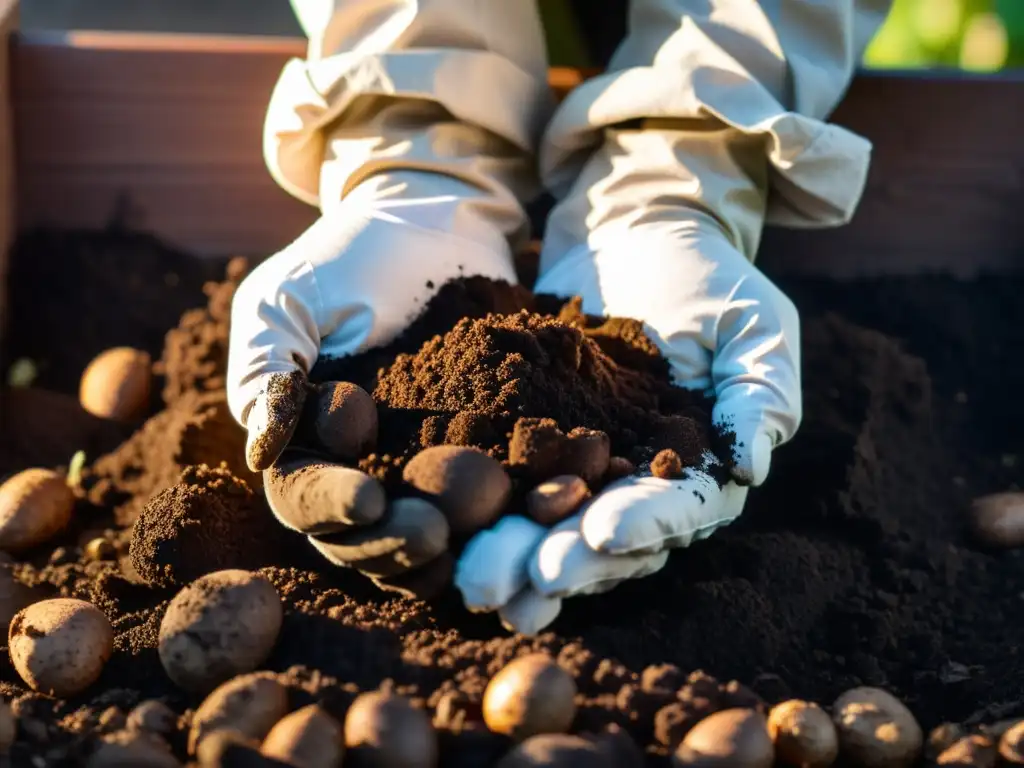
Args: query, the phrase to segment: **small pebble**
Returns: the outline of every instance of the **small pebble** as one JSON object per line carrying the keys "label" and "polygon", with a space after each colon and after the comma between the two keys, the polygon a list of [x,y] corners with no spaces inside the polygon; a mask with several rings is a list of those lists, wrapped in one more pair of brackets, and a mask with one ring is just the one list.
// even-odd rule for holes
{"label": "small pebble", "polygon": [[635,465],[627,458],[618,456],[611,457],[606,475],[607,481],[612,481],[626,477],[635,473],[636,469]]}
{"label": "small pebble", "polygon": [[113,651],[114,632],[108,619],[97,607],[85,601],[69,598],[57,598],[36,603],[25,608],[12,619],[9,629],[9,654],[18,673],[33,690],[63,698],[82,692],[97,680]]}
{"label": "small pebble", "polygon": [[334,458],[344,461],[354,461],[372,451],[376,446],[378,435],[378,417],[376,404],[370,394],[358,386],[348,382],[327,382],[318,386],[316,397],[311,402],[315,413],[314,430],[318,443]]}
{"label": "small pebble", "polygon": [[568,432],[568,441],[564,450],[562,463],[563,473],[579,475],[590,486],[595,486],[607,472],[610,461],[610,438],[605,432],[578,427]]}
{"label": "small pebble", "polygon": [[155,735],[137,731],[118,731],[118,732],[104,736],[86,763],[86,768],[178,768],[180,764],[164,741]]}
{"label": "small pebble", "polygon": [[526,499],[527,514],[536,522],[545,526],[553,526],[576,511],[591,494],[585,481],[581,477],[570,475],[562,475],[541,483],[528,493]]}
{"label": "small pebble", "polygon": [[170,603],[160,625],[158,649],[160,659],[168,675],[175,684],[189,691],[205,693],[233,676],[254,670],[269,656],[281,628],[283,613],[280,599],[274,587],[259,575],[239,570],[224,570],[205,575],[180,591]]}
{"label": "small pebble", "polygon": [[176,729],[178,717],[174,711],[166,704],[159,700],[152,699],[140,702],[129,714],[127,720],[127,728],[137,730],[142,730],[161,735],[166,735],[171,733]]}
{"label": "small pebble", "polygon": [[950,746],[939,755],[936,760],[936,765],[951,766],[960,766],[974,768],[994,768],[998,755],[997,745],[991,738],[981,735],[972,735],[962,738]]}
{"label": "small pebble", "polygon": [[576,715],[576,685],[573,677],[546,654],[531,654],[516,658],[503,667],[490,681],[484,693],[483,712],[485,722],[492,731],[510,736],[518,742],[538,734],[568,732]]}
{"label": "small pebble", "polygon": [[252,673],[234,678],[215,689],[200,705],[193,716],[188,741],[189,754],[195,754],[198,745],[209,735],[221,729],[237,731],[246,739],[254,740],[258,744],[288,712],[288,691],[276,678],[265,673]]}
{"label": "small pebble", "polygon": [[1024,546],[1024,492],[1007,492],[989,495],[975,499],[970,510],[969,521],[970,529],[977,541],[984,545],[999,548],[1014,548]]}
{"label": "small pebble", "polygon": [[702,720],[690,730],[673,755],[673,766],[697,766],[705,768],[771,768],[774,762],[774,750],[764,716],[753,710],[733,708],[719,711]]}
{"label": "small pebble", "polygon": [[816,704],[792,699],[773,707],[768,718],[769,735],[774,743],[777,759],[789,764],[802,766],[802,768],[826,768],[834,762],[838,754],[838,739],[835,727],[829,715]]}
{"label": "small pebble", "polygon": [[651,472],[656,477],[664,479],[675,479],[681,476],[683,471],[681,460],[678,454],[674,451],[670,449],[664,449],[655,456],[651,463]]}
{"label": "small pebble", "polygon": [[499,462],[476,448],[442,445],[428,448],[415,455],[403,469],[403,480],[418,490],[431,495],[448,520],[451,530],[458,534],[470,534],[489,526],[503,513],[511,491],[511,480]]}
{"label": "small pebble", "polygon": [[264,740],[261,751],[265,755],[280,760],[298,768],[334,768],[341,765],[344,749],[343,735],[339,723],[317,705],[309,705],[286,716],[275,725]]}
{"label": "small pebble", "polygon": [[407,699],[388,692],[376,691],[362,694],[355,700],[347,712],[344,724],[344,739],[349,755],[346,759],[354,764],[384,768],[434,768],[438,763],[438,751],[437,736],[426,713],[413,707]]}
{"label": "small pebble", "polygon": [[589,740],[573,735],[548,733],[536,735],[522,742],[500,760],[496,768],[626,768],[612,762],[599,746]]}
{"label": "small pebble", "polygon": [[99,537],[89,541],[84,548],[84,553],[87,558],[94,561],[100,561],[113,559],[116,555],[116,550],[112,542],[105,538]]}
{"label": "small pebble", "polygon": [[1015,725],[1006,730],[1000,738],[998,746],[999,755],[1005,763],[1012,765],[1024,765],[1024,719]]}

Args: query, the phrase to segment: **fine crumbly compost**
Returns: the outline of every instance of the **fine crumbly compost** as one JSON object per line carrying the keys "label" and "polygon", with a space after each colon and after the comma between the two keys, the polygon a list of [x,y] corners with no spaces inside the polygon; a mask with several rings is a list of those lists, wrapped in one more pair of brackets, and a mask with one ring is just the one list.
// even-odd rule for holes
{"label": "fine crumbly compost", "polygon": [[[943,278],[872,281],[843,286],[813,281],[779,281],[802,310],[805,418],[796,440],[776,453],[769,482],[753,492],[741,520],[671,559],[663,572],[600,596],[569,600],[551,631],[533,639],[507,636],[493,617],[468,615],[451,592],[432,604],[393,599],[356,574],[332,568],[303,548],[259,570],[278,588],[286,611],[282,633],[267,666],[289,685],[292,709],[315,700],[340,717],[357,692],[388,683],[430,709],[440,730],[444,766],[488,766],[509,744],[480,726],[480,706],[486,681],[507,659],[530,650],[548,650],[576,676],[581,695],[575,731],[597,731],[617,725],[647,749],[652,766],[703,715],[720,708],[798,696],[827,704],[854,685],[880,685],[901,696],[927,727],[946,719],[976,724],[1024,714],[1023,664],[1015,642],[1024,583],[1024,551],[989,553],[971,547],[962,522],[971,497],[1022,484],[1019,424],[1024,423],[1024,370],[1017,351],[1024,346],[1024,279],[1000,277],[965,283]],[[131,568],[129,522],[191,464],[229,462],[229,470],[192,470],[171,496],[203,477],[242,475],[244,436],[225,416],[219,383],[224,361],[202,371],[187,339],[217,338],[223,356],[227,328],[209,296],[207,315],[194,315],[162,375],[167,406],[150,423],[114,452],[92,461],[74,525],[61,539],[24,556],[12,570],[41,596],[60,594],[91,600],[111,618],[116,634],[115,652],[97,685],[70,703],[27,692],[4,653],[0,658],[0,694],[12,701],[20,724],[11,764],[77,765],[100,734],[118,730],[128,709],[144,698],[161,697],[180,715],[199,702],[170,683],[155,653],[160,620],[174,589],[149,585]],[[74,397],[80,372],[91,357],[110,345],[131,344],[159,355],[158,342],[187,308],[201,307],[209,264],[181,260],[177,286],[167,287],[157,245],[139,237],[39,235],[20,244],[12,268],[15,319],[5,360],[33,350],[44,365],[39,384]],[[341,362],[348,377],[377,387],[377,371],[399,352],[414,356],[428,339],[450,332],[465,317],[484,321],[478,332],[501,335],[487,314],[554,312],[520,289],[467,281],[451,287],[394,348]],[[9,442],[5,419],[1,472],[68,461],[68,446],[46,434],[59,426],[43,417],[18,421],[19,430],[39,429]],[[443,427],[416,413],[400,433],[398,408],[381,422],[381,436],[401,434],[393,449],[404,450],[414,435],[481,435],[505,451],[509,435],[488,433],[473,416],[457,415]],[[588,334],[613,361],[661,375],[657,356],[606,328],[606,338]],[[88,278],[91,293],[55,290],[46,265],[56,260],[71,274]],[[82,548],[98,534],[110,539],[116,553],[107,560],[90,561]],[[111,440],[86,419],[68,426],[82,442]],[[266,519],[225,526],[225,536],[252,540]],[[170,743],[184,758],[185,730],[178,730]],[[196,418],[209,404],[212,397],[218,418]],[[138,283],[161,286],[139,299]],[[418,380],[411,359],[403,381]],[[31,444],[33,453],[5,449]],[[126,257],[141,248],[138,264]]]}

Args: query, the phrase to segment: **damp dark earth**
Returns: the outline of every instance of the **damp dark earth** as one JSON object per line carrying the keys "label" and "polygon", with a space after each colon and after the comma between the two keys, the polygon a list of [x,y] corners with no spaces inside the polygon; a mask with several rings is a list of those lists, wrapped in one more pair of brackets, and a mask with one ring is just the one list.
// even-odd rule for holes
{"label": "damp dark earth", "polygon": [[[29,517],[0,520],[0,609],[11,629],[0,662],[0,746],[15,766],[138,765],[448,766],[841,764],[871,766],[1013,764],[1024,741],[1024,660],[1021,653],[1024,551],[980,540],[968,523],[975,498],[1016,491],[1024,478],[1024,392],[1022,279],[921,277],[840,283],[792,278],[777,281],[801,309],[805,420],[795,440],[775,452],[770,480],[752,492],[740,521],[672,557],[662,572],[598,596],[567,600],[556,623],[537,637],[512,636],[493,615],[468,613],[448,579],[452,555],[433,563],[428,591],[334,566],[269,512],[261,477],[245,467],[245,436],[228,412],[224,385],[230,298],[249,267],[244,260],[195,259],[139,233],[37,232],[25,234],[12,253],[0,420],[0,474],[6,481],[34,468],[17,503],[34,505]],[[521,287],[470,279],[448,284],[395,344],[350,359],[319,362],[294,446],[360,468],[390,494],[402,491],[414,456],[446,445],[473,449],[502,469],[494,515],[525,504],[536,485],[573,476],[543,497],[580,500],[623,472],[683,474],[712,450],[727,473],[732,436],[710,426],[710,401],[670,386],[666,364],[636,321],[586,317],[575,302],[535,295]],[[372,396],[376,412],[344,411],[353,431],[376,436],[325,450],[317,425],[342,407],[324,382],[348,381]],[[120,409],[84,408],[86,369],[91,377],[121,375]],[[1014,511],[1008,496],[987,508],[1000,522]],[[96,357],[113,349],[111,371],[89,369]],[[466,536],[454,524],[449,545],[456,555]]]}

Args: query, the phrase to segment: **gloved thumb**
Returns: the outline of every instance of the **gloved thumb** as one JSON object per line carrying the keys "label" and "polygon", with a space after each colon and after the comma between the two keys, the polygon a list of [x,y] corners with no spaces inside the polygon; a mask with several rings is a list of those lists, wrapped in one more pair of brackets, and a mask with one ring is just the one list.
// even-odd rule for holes
{"label": "gloved thumb", "polygon": [[235,418],[248,432],[246,459],[250,470],[258,472],[270,467],[287,445],[297,426],[307,391],[306,374],[316,360],[319,350],[319,337],[316,319],[318,298],[310,264],[288,249],[267,260],[248,275],[238,288],[232,304],[227,377],[228,405]]}

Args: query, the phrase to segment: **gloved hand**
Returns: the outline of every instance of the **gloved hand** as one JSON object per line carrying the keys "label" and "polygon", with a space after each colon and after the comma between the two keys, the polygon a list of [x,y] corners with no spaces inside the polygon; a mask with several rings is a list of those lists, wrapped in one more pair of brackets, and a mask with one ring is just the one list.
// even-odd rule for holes
{"label": "gloved hand", "polygon": [[584,313],[638,318],[669,362],[677,385],[711,392],[716,397],[712,420],[736,434],[733,480],[720,487],[708,471],[718,459],[708,454],[703,469],[691,470],[683,480],[631,477],[612,484],[551,531],[507,518],[471,541],[456,568],[456,584],[472,610],[498,610],[507,627],[526,633],[537,632],[557,617],[562,597],[606,591],[626,579],[649,575],[664,566],[670,548],[690,545],[733,521],[740,514],[750,485],[762,484],[769,471],[772,449],[792,436],[801,418],[798,315],[792,303],[748,259],[714,217],[700,209],[657,198],[658,176],[669,172],[677,144],[688,140],[684,131],[609,131],[603,146],[588,163],[574,189],[551,215],[536,291],[582,297]]}
{"label": "gloved hand", "polygon": [[493,204],[494,195],[446,174],[401,170],[369,176],[331,206],[325,207],[322,216],[293,243],[258,266],[240,285],[233,300],[227,380],[228,403],[234,416],[248,431],[247,463],[254,472],[269,468],[288,443],[297,424],[306,390],[305,377],[319,356],[342,356],[387,343],[402,332],[441,285],[454,278],[478,275],[515,283],[516,277],[501,208]]}

